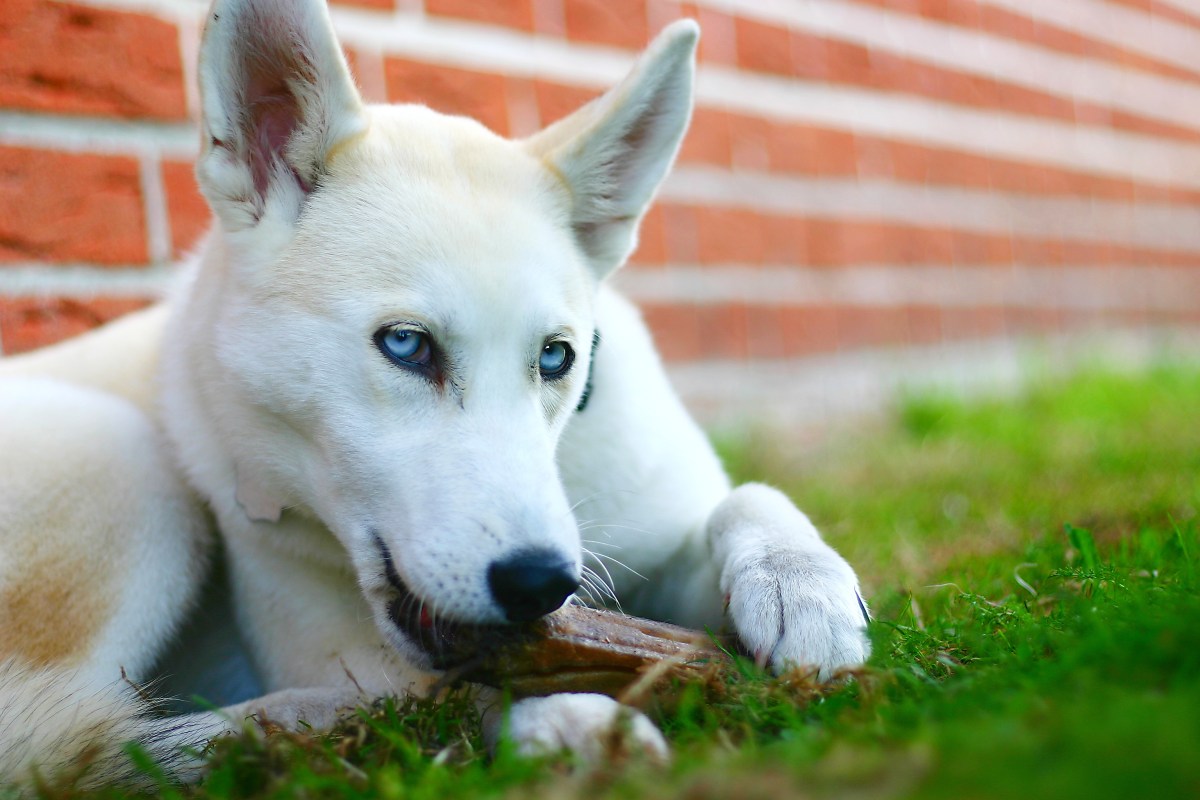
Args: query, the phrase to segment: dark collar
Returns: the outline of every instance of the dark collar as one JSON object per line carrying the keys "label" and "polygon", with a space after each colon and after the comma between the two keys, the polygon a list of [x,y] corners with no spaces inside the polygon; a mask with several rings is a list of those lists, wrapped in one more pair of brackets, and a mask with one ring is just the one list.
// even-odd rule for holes
{"label": "dark collar", "polygon": [[589,365],[589,370],[584,391],[575,410],[576,413],[584,411],[588,404],[593,390],[593,377],[594,373],[596,356],[601,340],[600,332],[596,330],[593,335]]}

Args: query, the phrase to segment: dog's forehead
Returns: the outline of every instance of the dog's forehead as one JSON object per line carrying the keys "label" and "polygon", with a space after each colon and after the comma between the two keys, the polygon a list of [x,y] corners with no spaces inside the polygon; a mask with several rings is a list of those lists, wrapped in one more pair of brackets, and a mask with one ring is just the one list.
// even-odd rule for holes
{"label": "dog's forehead", "polygon": [[335,147],[330,159],[328,182],[371,193],[374,202],[392,204],[398,212],[427,215],[429,203],[457,203],[468,216],[533,213],[545,220],[565,224],[568,218],[569,194],[554,172],[523,149],[519,143],[497,136],[472,119],[442,115],[421,106],[370,106],[370,123],[365,134]]}
{"label": "dog's forehead", "polygon": [[335,291],[403,296],[417,290],[427,297],[454,296],[456,302],[517,296],[580,308],[589,305],[595,282],[570,231],[568,197],[554,173],[514,142],[498,137],[471,120],[442,116],[424,107],[372,107],[371,123],[365,135],[339,145],[318,190],[309,199],[283,272],[295,283],[312,288],[327,283],[327,269],[338,273]]}

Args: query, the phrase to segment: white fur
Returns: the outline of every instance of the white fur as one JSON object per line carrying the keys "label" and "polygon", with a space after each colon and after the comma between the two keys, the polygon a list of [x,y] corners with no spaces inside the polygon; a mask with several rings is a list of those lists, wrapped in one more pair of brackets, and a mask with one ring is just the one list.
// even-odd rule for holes
{"label": "white fur", "polygon": [[79,788],[95,788],[116,782],[135,788],[153,788],[153,779],[136,771],[122,750],[126,742],[135,742],[172,772],[185,779],[200,776],[200,762],[188,754],[188,748],[198,751],[208,740],[222,732],[221,723],[195,717],[177,718],[174,722],[151,716],[151,710],[131,686],[91,681],[75,671],[45,668],[33,669],[11,662],[0,662],[0,773],[6,782],[25,786],[36,776],[52,782],[70,782]]}
{"label": "white fur", "polygon": [[524,699],[514,704],[506,718],[487,726],[487,738],[493,742],[506,735],[516,744],[519,753],[530,756],[554,755],[568,750],[586,762],[597,763],[603,761],[612,749],[624,749],[662,763],[669,759],[669,749],[662,735],[645,715],[604,695],[578,693],[554,695]]}
{"label": "white fur", "polygon": [[[124,549],[152,554],[113,568],[130,603],[80,628],[80,643],[48,665],[10,666],[0,677],[1,713],[39,720],[49,736],[76,743],[89,730],[33,704],[28,687],[67,669],[84,669],[114,724],[97,734],[153,740],[154,729],[116,682],[122,664],[142,681],[199,589],[209,520],[182,484],[207,503],[225,548],[233,610],[266,696],[184,719],[185,729],[209,735],[234,728],[251,713],[326,727],[359,693],[427,692],[439,677],[428,656],[388,615],[396,595],[384,559],[432,613],[460,621],[495,624],[505,616],[487,581],[490,565],[536,548],[593,581],[592,594],[614,591],[627,611],[695,625],[720,626],[727,592],[731,622],[750,649],[775,668],[806,664],[827,677],[866,658],[865,621],[853,572],[786,498],[762,486],[732,489],[704,436],[672,391],[638,312],[601,283],[635,245],[638,224],[674,157],[688,120],[697,29],[690,21],[668,27],[617,89],[526,142],[502,140],[474,122],[411,106],[364,106],[355,92],[320,0],[217,0],[200,54],[204,147],[197,174],[218,222],[168,310],[135,315],[60,347],[0,363],[0,404],[21,405],[21,416],[0,416],[0,436],[16,423],[22,448],[40,448],[47,457],[0,500],[0,558],[45,539],[67,552],[105,559],[113,525],[128,533]],[[568,748],[596,756],[619,714],[614,701],[580,694],[525,701],[514,707],[507,729],[522,751]],[[376,333],[393,325],[424,332],[437,344],[437,370],[398,365],[376,347]],[[70,498],[70,527],[22,516],[31,499],[59,492]],[[567,341],[577,358],[561,379],[542,378],[537,365],[544,345]],[[666,745],[644,716],[628,722],[634,744],[662,756]],[[4,774],[19,778],[33,756],[0,738]],[[22,473],[29,457],[13,447],[0,451],[0,475]],[[0,588],[38,580],[9,563]],[[576,413],[590,369],[595,386],[585,410]],[[53,676],[54,692],[84,692]],[[588,363],[595,330],[603,337],[593,365]]]}

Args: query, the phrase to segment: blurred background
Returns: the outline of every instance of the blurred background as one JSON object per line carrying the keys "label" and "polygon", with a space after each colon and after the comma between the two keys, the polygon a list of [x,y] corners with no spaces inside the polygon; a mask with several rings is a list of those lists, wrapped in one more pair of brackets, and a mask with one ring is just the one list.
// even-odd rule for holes
{"label": "blurred background", "polygon": [[[742,418],[796,424],[874,407],[904,387],[997,385],[1016,379],[1032,351],[1063,363],[1104,353],[1134,359],[1166,349],[1195,352],[1200,322],[1200,13],[1186,0],[362,0],[334,3],[333,16],[361,89],[369,101],[422,101],[441,111],[473,115],[502,135],[523,136],[567,113],[618,79],[654,32],[678,16],[695,17],[703,28],[695,117],[678,164],[643,227],[641,247],[617,281],[642,307],[680,389],[706,422]],[[209,221],[193,181],[196,49],[206,3],[196,0],[0,0],[0,353],[14,354],[70,336],[159,297]]]}

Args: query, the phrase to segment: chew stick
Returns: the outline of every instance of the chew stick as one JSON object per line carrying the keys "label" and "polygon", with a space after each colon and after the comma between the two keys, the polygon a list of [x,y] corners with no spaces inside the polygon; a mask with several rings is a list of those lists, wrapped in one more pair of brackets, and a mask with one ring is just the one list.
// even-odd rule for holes
{"label": "chew stick", "polygon": [[696,679],[708,673],[714,663],[724,663],[728,658],[707,634],[668,624],[580,606],[569,606],[537,621],[521,627],[489,631],[479,639],[465,638],[456,643],[456,649],[470,649],[474,655],[456,671],[456,677],[510,690],[515,697],[544,695],[559,692],[594,692],[619,697],[642,678],[655,685],[674,679]]}

